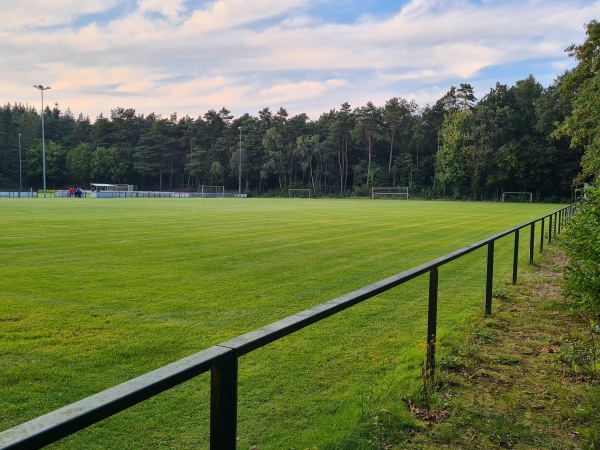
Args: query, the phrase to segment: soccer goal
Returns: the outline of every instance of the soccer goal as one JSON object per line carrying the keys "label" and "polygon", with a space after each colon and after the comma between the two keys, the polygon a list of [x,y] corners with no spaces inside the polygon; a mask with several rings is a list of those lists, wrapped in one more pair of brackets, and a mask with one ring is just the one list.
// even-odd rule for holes
{"label": "soccer goal", "polygon": [[212,198],[225,197],[225,190],[223,186],[200,185],[198,191],[202,198]]}
{"label": "soccer goal", "polygon": [[574,186],[574,197],[575,201],[579,201],[579,200],[587,198],[587,194],[590,187],[588,183],[583,183],[575,185]]}
{"label": "soccer goal", "polygon": [[291,198],[311,198],[311,194],[310,189],[288,189],[288,197]]}
{"label": "soccer goal", "polygon": [[406,186],[399,186],[395,187],[372,187],[372,199],[381,198],[404,198],[409,199],[409,188]]}
{"label": "soccer goal", "polygon": [[519,202],[527,202],[532,203],[533,196],[532,192],[503,192],[501,198],[502,202],[508,201]]}

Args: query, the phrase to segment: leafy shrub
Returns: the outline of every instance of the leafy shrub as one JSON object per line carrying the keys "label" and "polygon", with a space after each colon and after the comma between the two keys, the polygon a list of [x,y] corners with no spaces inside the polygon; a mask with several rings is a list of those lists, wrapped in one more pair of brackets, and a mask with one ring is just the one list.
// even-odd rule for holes
{"label": "leafy shrub", "polygon": [[565,293],[572,299],[577,310],[600,316],[600,187],[596,186],[587,192],[586,198],[580,203],[576,213],[569,223],[565,231],[565,250],[569,261],[565,273]]}

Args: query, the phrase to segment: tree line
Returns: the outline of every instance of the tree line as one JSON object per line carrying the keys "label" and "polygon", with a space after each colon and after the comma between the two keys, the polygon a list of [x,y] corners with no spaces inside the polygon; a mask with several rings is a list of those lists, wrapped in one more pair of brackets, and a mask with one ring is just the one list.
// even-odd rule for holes
{"label": "tree line", "polygon": [[555,137],[569,140],[572,148],[584,150],[581,162],[581,171],[575,180],[579,182],[588,181],[590,186],[585,191],[574,218],[570,220],[566,229],[564,247],[569,261],[565,273],[565,291],[572,300],[572,306],[579,311],[590,325],[592,338],[589,353],[592,359],[592,367],[597,373],[597,346],[594,342],[594,334],[600,333],[600,146],[600,23],[594,20],[586,25],[586,40],[581,45],[572,45],[566,50],[577,62],[577,66],[566,74],[560,87],[560,94],[565,98],[570,99],[571,111],[558,125],[554,133]]}
{"label": "tree line", "polygon": [[[196,118],[137,114],[134,109],[118,107],[107,117],[101,115],[93,121],[81,114],[76,118],[70,110],[61,111],[58,104],[44,108],[47,184],[49,189],[77,186],[88,187],[90,182],[134,184],[138,190],[196,190],[199,185],[223,185],[228,191],[237,191],[241,165],[242,191],[254,195],[268,195],[294,188],[311,188],[316,195],[367,195],[372,186],[426,186],[430,195],[463,198],[474,192],[533,191],[537,199],[569,199],[573,180],[578,173],[583,152],[581,146],[573,146],[571,136],[556,132],[557,123],[562,123],[572,112],[572,98],[559,92],[565,81],[566,72],[549,87],[543,87],[532,75],[510,86],[498,83],[478,101],[470,84],[453,87],[434,104],[421,107],[413,101],[395,96],[378,107],[371,102],[354,108],[347,102],[311,121],[305,113],[290,117],[284,107],[275,112],[265,107],[255,116],[247,114],[235,119],[227,109],[211,110]],[[41,116],[33,106],[6,103],[0,110],[0,189],[16,189],[22,174],[24,188],[38,189],[42,184]],[[22,154],[19,158],[19,135]]]}

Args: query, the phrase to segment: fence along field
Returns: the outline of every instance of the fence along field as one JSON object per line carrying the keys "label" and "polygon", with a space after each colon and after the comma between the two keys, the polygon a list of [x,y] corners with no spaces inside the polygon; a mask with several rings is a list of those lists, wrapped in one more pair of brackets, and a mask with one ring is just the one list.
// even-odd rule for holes
{"label": "fence along field", "polygon": [[[389,276],[510,227],[557,209],[555,205],[313,200],[299,203],[286,200],[188,200],[72,201],[9,200],[2,204],[3,254],[3,282],[0,318],[0,346],[5,362],[0,369],[1,406],[0,429],[10,427],[228,339]],[[238,448],[324,447],[364,439],[376,431],[371,424],[383,408],[390,419],[408,421],[400,397],[416,387],[426,325],[426,280],[417,280],[240,359]],[[58,443],[61,448],[207,447],[208,377],[202,377]],[[441,269],[438,340],[457,339],[457,325],[481,313],[484,272],[481,251]],[[497,280],[508,279],[511,262],[501,254],[512,252],[512,242],[497,245]],[[521,255],[528,254],[523,238]]]}

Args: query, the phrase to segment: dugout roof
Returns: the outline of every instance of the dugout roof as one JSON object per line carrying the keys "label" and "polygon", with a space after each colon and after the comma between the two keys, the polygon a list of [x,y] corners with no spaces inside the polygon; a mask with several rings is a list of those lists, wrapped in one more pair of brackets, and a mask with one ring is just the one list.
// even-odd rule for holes
{"label": "dugout roof", "polygon": [[126,184],[119,184],[97,183],[90,183],[92,190],[101,191],[127,191],[129,186]]}

